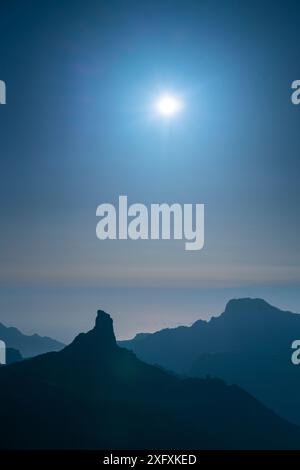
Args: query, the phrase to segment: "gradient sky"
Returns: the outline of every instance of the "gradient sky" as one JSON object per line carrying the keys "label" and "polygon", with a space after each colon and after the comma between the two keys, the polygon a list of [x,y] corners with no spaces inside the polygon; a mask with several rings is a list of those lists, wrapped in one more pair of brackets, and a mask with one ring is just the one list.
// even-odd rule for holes
{"label": "gradient sky", "polygon": [[[52,335],[67,341],[77,332],[90,326],[97,308],[104,308],[114,316],[118,337],[128,337],[139,331],[152,331],[162,327],[192,322],[223,310],[225,301],[234,296],[260,296],[282,307],[300,311],[299,149],[300,108],[291,104],[291,82],[299,78],[299,2],[182,1],[31,1],[10,0],[0,5],[0,78],[7,84],[7,106],[0,106],[0,197],[1,219],[0,246],[0,321],[33,332]],[[205,249],[195,252],[185,252],[183,241],[99,241],[96,237],[96,207],[103,202],[116,203],[120,194],[127,194],[130,203],[205,203]],[[163,90],[172,90],[184,98],[185,110],[168,126],[148,112],[152,104]]]}

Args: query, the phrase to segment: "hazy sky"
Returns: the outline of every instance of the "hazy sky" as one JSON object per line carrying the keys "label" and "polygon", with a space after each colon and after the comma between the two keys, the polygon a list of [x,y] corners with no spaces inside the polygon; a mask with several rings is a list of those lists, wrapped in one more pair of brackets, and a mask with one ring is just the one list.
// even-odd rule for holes
{"label": "hazy sky", "polygon": [[[300,296],[299,149],[300,108],[291,104],[291,82],[299,78],[299,2],[182,1],[19,1],[11,0],[0,5],[0,78],[7,84],[7,106],[0,106],[0,197],[1,219],[0,246],[0,321],[67,340],[80,329],[89,327],[97,307],[104,307],[113,315],[119,337],[126,337],[138,331],[189,322],[222,310],[228,297],[244,295],[261,296],[282,306],[300,311]],[[103,202],[116,203],[120,194],[127,194],[130,203],[205,203],[205,246],[202,251],[186,252],[182,241],[118,241],[100,242],[96,237],[96,207]],[[172,90],[184,98],[184,111],[166,128],[162,120],[148,113],[151,106],[163,90]]]}

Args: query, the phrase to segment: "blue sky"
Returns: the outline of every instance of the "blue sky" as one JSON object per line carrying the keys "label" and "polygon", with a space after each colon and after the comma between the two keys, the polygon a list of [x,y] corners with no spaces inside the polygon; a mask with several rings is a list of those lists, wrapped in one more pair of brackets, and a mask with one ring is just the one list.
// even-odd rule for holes
{"label": "blue sky", "polygon": [[[199,1],[116,1],[58,2],[12,1],[0,8],[0,78],[7,83],[7,106],[0,106],[0,191],[1,221],[0,246],[0,321],[67,339],[80,329],[90,326],[96,307],[104,307],[114,315],[120,337],[127,337],[137,331],[188,322],[221,310],[227,298],[243,295],[262,296],[282,306],[300,311],[299,224],[299,129],[300,107],[290,104],[291,82],[299,78],[297,2],[222,2],[218,5]],[[155,203],[160,202],[205,203],[205,248],[199,252],[185,252],[181,242],[100,242],[95,235],[97,206],[104,202],[116,203],[120,194],[127,194],[130,202]],[[161,120],[148,113],[152,103],[166,89],[179,93],[185,101],[184,111],[167,128]]]}

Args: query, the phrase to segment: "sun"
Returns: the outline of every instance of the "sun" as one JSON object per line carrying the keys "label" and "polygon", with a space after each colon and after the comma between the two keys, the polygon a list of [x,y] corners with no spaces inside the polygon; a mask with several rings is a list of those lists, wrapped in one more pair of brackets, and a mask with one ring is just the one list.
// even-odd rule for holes
{"label": "sun", "polygon": [[163,94],[158,100],[156,104],[156,109],[159,114],[166,117],[171,117],[178,113],[182,109],[183,105],[180,99],[173,95],[167,94]]}

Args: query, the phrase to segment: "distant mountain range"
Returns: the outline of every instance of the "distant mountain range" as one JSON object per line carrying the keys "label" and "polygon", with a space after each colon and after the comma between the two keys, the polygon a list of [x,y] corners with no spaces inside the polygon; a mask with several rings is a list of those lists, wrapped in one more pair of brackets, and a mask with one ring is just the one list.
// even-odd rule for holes
{"label": "distant mountain range", "polygon": [[187,375],[203,377],[207,375],[215,376],[223,379],[227,382],[236,384],[242,387],[279,414],[290,420],[300,424],[300,366],[293,365],[291,361],[291,344],[296,339],[300,339],[300,315],[275,308],[263,300],[247,298],[229,301],[223,314],[207,322],[200,320],[196,322],[190,327],[182,327],[162,330],[152,334],[139,334],[133,340],[120,342],[119,344],[135,352],[140,359],[152,364],[157,364],[175,372]]}
{"label": "distant mountain range", "polygon": [[57,351],[61,349],[66,345],[49,337],[43,337],[36,334],[32,335],[26,335],[21,332],[16,328],[12,327],[8,327],[0,323],[0,339],[6,343],[6,347],[15,349],[19,351],[24,358],[31,357],[51,351]]}
{"label": "distant mountain range", "polygon": [[218,379],[180,378],[159,368],[145,363],[138,359],[134,353],[117,345],[110,316],[102,311],[98,311],[95,327],[87,333],[80,333],[71,344],[58,352],[52,352],[0,368],[0,422],[6,424],[0,427],[0,448],[5,449],[278,449],[300,449],[300,428],[279,417],[237,386],[229,385]]}

